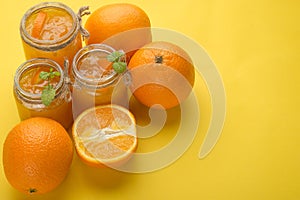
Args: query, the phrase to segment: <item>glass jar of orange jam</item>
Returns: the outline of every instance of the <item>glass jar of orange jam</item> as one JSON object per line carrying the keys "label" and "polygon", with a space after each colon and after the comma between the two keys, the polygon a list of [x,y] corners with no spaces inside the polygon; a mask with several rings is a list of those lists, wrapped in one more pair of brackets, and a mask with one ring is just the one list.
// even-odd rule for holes
{"label": "glass jar of orange jam", "polygon": [[[21,120],[37,116],[50,118],[55,120],[62,124],[67,130],[70,127],[73,121],[71,98],[71,93],[68,85],[65,81],[64,73],[62,69],[56,62],[49,59],[43,58],[36,58],[27,61],[20,66],[17,70],[15,74],[14,81],[14,95],[19,115]],[[42,103],[41,95],[43,90],[47,84],[52,86],[55,92],[55,96],[51,103],[47,106]],[[40,72],[50,72],[51,69],[54,72],[58,71],[60,75],[48,80],[40,79]]]}
{"label": "glass jar of orange jam", "polygon": [[71,62],[76,52],[82,48],[82,31],[80,15],[76,15],[69,7],[61,3],[55,2],[46,2],[37,5],[29,9],[24,15],[21,21],[20,28],[20,33],[22,40],[25,55],[26,59],[39,58],[48,58],[53,60],[63,66],[64,60],[68,59]]}
{"label": "glass jar of orange jam", "polygon": [[76,54],[73,60],[71,72],[72,92],[73,110],[73,114],[75,117],[83,111],[88,108],[99,105],[107,104],[111,103],[126,106],[128,103],[127,86],[123,80],[122,75],[114,71],[112,67],[112,63],[107,60],[107,55],[108,55],[115,51],[112,47],[104,44],[92,44],[84,47]]}

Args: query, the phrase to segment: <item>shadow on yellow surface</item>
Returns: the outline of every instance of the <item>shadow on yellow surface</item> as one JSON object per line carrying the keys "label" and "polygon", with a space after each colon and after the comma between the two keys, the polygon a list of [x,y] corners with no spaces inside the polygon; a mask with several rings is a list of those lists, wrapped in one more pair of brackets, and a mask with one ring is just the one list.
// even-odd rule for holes
{"label": "shadow on yellow surface", "polygon": [[104,166],[100,168],[94,167],[89,166],[83,163],[77,155],[74,156],[73,170],[76,172],[80,172],[81,180],[86,183],[91,190],[96,189],[115,189],[122,186],[122,185],[127,183],[128,181],[132,181],[127,174],[108,167]]}

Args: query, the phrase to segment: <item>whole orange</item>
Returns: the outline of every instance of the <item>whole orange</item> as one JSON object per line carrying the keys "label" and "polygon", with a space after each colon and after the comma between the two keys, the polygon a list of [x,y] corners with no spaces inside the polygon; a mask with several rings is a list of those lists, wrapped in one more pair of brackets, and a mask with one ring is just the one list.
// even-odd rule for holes
{"label": "whole orange", "polygon": [[158,104],[167,109],[174,107],[178,105],[187,98],[191,91],[194,83],[195,75],[194,67],[191,59],[187,52],[180,47],[170,42],[156,41],[146,45],[137,51],[130,60],[128,67],[132,77],[132,82],[131,89],[136,99],[146,106],[150,107]]}
{"label": "whole orange", "polygon": [[57,122],[51,119],[38,117],[30,118],[21,122],[10,131],[4,143],[3,150],[3,165],[6,178],[13,187],[21,192],[28,194],[41,194],[49,192],[58,186],[65,178],[69,170],[73,156],[73,145],[70,137],[64,128]]}
{"label": "whole orange", "polygon": [[152,40],[151,32],[150,28],[151,24],[148,15],[141,8],[135,5],[126,3],[117,3],[105,5],[95,10],[88,18],[85,24],[85,28],[90,32],[90,36],[87,40],[87,44],[101,43],[105,43],[110,45],[118,50],[122,49],[128,54],[132,55],[134,51],[135,51]]}

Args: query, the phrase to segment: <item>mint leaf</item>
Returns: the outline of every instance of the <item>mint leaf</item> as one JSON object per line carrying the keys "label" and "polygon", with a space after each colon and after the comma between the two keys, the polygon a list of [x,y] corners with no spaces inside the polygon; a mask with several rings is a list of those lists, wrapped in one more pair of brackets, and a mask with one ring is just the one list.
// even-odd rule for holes
{"label": "mint leaf", "polygon": [[119,73],[123,73],[126,70],[127,66],[126,62],[123,62],[125,54],[124,51],[120,50],[119,51],[115,51],[110,54],[107,56],[107,60],[110,62],[113,62],[113,65],[112,66],[115,71],[115,72]]}
{"label": "mint leaf", "polygon": [[50,75],[50,79],[54,78],[56,76],[60,76],[60,73],[58,71],[52,72],[51,70]]}
{"label": "mint leaf", "polygon": [[55,96],[55,90],[51,85],[47,85],[49,86],[46,86],[44,90],[42,92],[41,99],[43,104],[47,106],[49,106],[53,100]]}
{"label": "mint leaf", "polygon": [[42,71],[41,73],[40,71],[39,77],[43,80],[47,80],[49,76],[49,72]]}
{"label": "mint leaf", "polygon": [[118,73],[123,73],[126,69],[126,63],[124,62],[114,62],[112,66],[114,70]]}
{"label": "mint leaf", "polygon": [[119,58],[124,55],[124,53],[120,51],[114,51],[113,54],[115,58]]}
{"label": "mint leaf", "polygon": [[115,56],[111,54],[110,53],[107,57],[107,60],[110,62],[115,62],[116,60]]}
{"label": "mint leaf", "polygon": [[56,76],[60,76],[61,75],[60,72],[56,71],[53,71],[53,68],[50,68],[48,73],[44,71],[40,72],[39,77],[44,80],[47,80],[48,82],[48,83],[44,88],[41,95],[41,99],[43,104],[47,106],[49,106],[55,97],[55,90],[51,84],[50,86],[50,80]]}

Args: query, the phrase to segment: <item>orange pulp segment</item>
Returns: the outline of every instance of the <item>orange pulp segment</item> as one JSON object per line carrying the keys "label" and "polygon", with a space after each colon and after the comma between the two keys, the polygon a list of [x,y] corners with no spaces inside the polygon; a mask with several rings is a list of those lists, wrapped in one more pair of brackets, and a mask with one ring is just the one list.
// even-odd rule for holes
{"label": "orange pulp segment", "polygon": [[33,23],[32,31],[31,33],[32,37],[37,38],[35,39],[40,39],[40,38],[44,24],[46,20],[47,16],[46,12],[40,11],[37,15]]}
{"label": "orange pulp segment", "polygon": [[89,165],[99,167],[104,165],[111,166],[118,166],[128,161],[137,146],[137,142],[135,122],[135,118],[126,108],[116,105],[108,104],[110,105],[103,105],[92,108],[86,110],[78,116],[73,125],[72,133],[77,153],[83,162]]}

